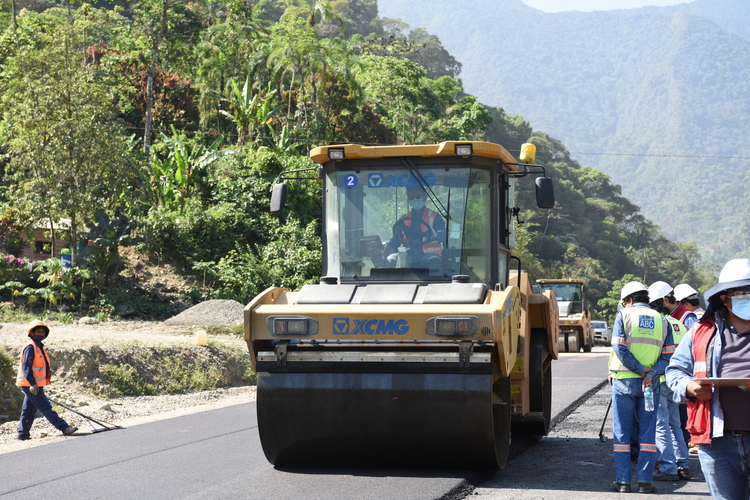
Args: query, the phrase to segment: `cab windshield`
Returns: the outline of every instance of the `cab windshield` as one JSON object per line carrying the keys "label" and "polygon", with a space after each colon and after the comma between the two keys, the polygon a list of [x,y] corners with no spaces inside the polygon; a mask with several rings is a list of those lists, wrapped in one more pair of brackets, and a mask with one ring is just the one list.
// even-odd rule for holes
{"label": "cab windshield", "polygon": [[327,198],[328,275],[336,268],[341,279],[398,281],[450,279],[453,275],[468,275],[473,282],[487,282],[491,273],[492,232],[490,225],[491,204],[490,171],[474,167],[442,165],[438,168],[413,169],[389,167],[334,171],[329,176],[329,181],[335,186],[336,196]]}
{"label": "cab windshield", "polygon": [[[554,284],[546,283],[541,286],[546,290],[550,290],[554,291],[558,303],[566,302],[570,303],[567,309],[569,314],[579,313],[583,311],[583,298],[581,284]],[[564,304],[560,304],[561,308]]]}

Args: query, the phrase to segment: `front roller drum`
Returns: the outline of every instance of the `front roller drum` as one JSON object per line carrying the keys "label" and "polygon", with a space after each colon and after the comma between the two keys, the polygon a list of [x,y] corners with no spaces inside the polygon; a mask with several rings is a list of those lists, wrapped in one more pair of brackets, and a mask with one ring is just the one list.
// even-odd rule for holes
{"label": "front roller drum", "polygon": [[510,404],[493,404],[491,374],[409,374],[377,373],[259,373],[257,399],[258,423],[261,442],[266,458],[277,467],[308,466],[356,466],[464,468],[494,469],[504,466],[509,442],[509,426]]}

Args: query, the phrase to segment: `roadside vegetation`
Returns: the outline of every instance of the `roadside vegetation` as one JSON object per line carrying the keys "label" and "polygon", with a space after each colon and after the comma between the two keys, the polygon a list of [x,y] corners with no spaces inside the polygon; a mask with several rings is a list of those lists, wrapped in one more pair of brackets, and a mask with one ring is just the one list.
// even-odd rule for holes
{"label": "roadside vegetation", "polygon": [[[163,319],[205,299],[224,298],[245,302],[270,285],[294,288],[317,281],[321,273],[320,185],[313,181],[291,185],[283,218],[267,213],[272,183],[282,171],[313,166],[306,153],[314,146],[333,143],[431,143],[446,140],[486,140],[502,144],[515,155],[528,140],[538,145],[538,160],[556,182],[557,207],[549,212],[533,209],[531,183],[521,183],[516,191],[520,211],[516,252],[533,278],[580,277],[589,280],[589,300],[596,306],[623,275],[634,274],[649,282],[661,279],[704,287],[711,278],[694,246],[670,242],[602,173],[572,161],[564,145],[517,116],[483,105],[464,91],[460,78],[461,64],[446,51],[436,36],[402,22],[378,17],[376,0],[222,0],[117,2],[0,0],[0,252],[0,320],[42,316],[69,323],[81,316]],[[33,228],[45,228],[49,255],[58,255],[55,240],[70,240],[71,268],[55,257],[33,263],[21,257]],[[145,284],[132,270],[134,256],[172,268],[180,284],[168,287]],[[172,390],[147,379],[139,381],[131,368],[104,368],[124,391]],[[216,374],[208,373],[180,384],[210,385]],[[607,319],[614,312],[605,300],[596,312]]]}

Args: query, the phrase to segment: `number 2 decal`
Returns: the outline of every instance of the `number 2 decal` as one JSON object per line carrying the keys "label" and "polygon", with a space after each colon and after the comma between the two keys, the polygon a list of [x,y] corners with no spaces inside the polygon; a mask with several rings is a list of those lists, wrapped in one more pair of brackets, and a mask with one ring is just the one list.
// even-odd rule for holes
{"label": "number 2 decal", "polygon": [[356,175],[352,174],[351,175],[347,175],[345,178],[344,183],[347,188],[353,188],[357,186],[358,182],[358,178]]}

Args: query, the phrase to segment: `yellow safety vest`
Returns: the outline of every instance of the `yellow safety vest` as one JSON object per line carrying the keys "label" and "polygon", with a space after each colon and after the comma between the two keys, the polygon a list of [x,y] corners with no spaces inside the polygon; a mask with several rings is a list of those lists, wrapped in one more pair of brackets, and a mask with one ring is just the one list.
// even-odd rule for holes
{"label": "yellow safety vest", "polygon": [[[618,313],[622,317],[624,329],[626,334],[625,341],[630,351],[641,364],[647,367],[653,367],[661,354],[667,332],[666,319],[656,311],[642,307],[630,307],[622,310]],[[631,378],[641,378],[641,374],[633,372],[623,365],[613,348],[610,355],[609,369],[613,377],[618,379]]]}
{"label": "yellow safety vest", "polygon": [[[687,332],[687,328],[681,321],[674,318],[668,315],[665,316],[671,327],[675,345],[675,347],[679,344],[686,334]],[[660,378],[660,382],[666,382],[666,376],[662,375]]]}

